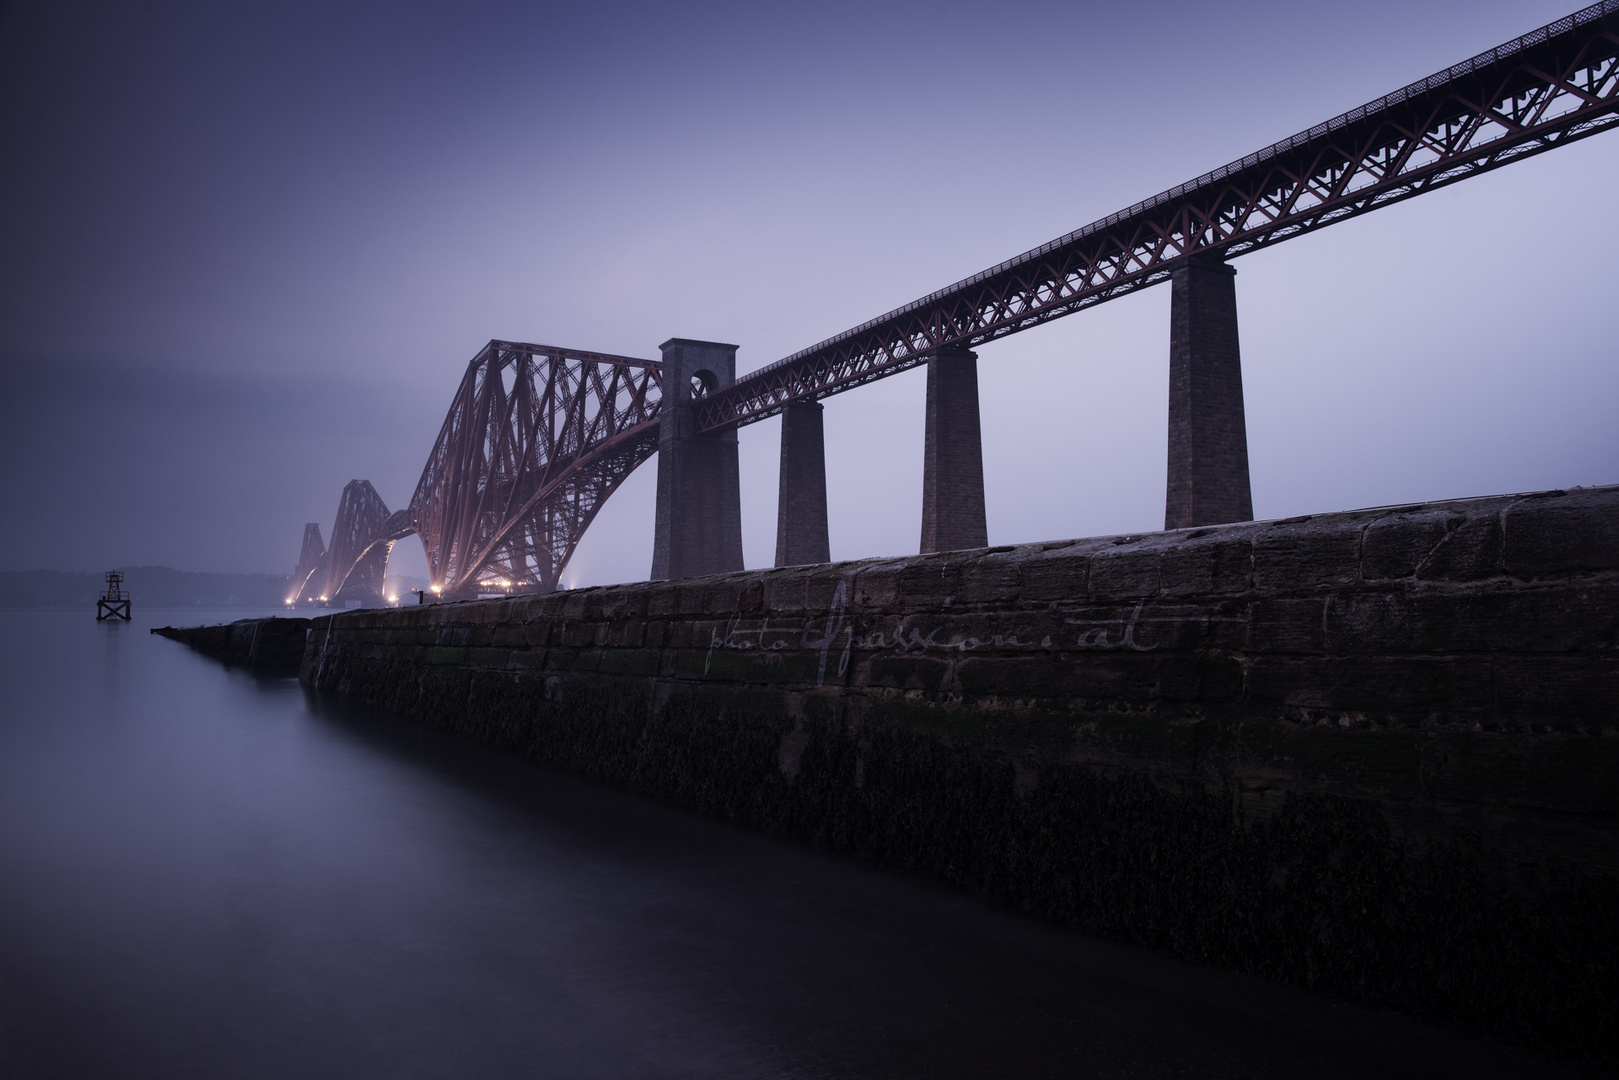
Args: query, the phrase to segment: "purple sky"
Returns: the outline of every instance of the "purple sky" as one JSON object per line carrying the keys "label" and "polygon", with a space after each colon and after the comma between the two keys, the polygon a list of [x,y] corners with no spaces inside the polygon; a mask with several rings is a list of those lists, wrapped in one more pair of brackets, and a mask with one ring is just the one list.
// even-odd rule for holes
{"label": "purple sky", "polygon": [[[466,363],[491,336],[646,356],[671,335],[739,342],[739,370],[750,370],[1573,10],[1567,2],[999,4],[96,4],[21,1],[0,12],[0,385],[6,407],[0,570],[161,563],[192,570],[290,570],[306,520],[329,527],[344,482],[369,477],[393,508],[405,504]],[[1619,135],[1607,134],[1236,261],[1255,510],[1260,517],[1619,480],[1619,369],[1612,298],[1619,261]],[[1169,291],[1158,287],[979,350],[991,542],[1002,543],[1162,527]],[[914,552],[919,522],[924,375],[916,370],[826,402],[833,556]],[[580,584],[644,578],[650,563],[654,473],[636,473],[601,513],[565,580]],[[751,567],[773,559],[778,423],[742,429],[744,542]],[[425,564],[410,540],[395,550],[406,572]]]}

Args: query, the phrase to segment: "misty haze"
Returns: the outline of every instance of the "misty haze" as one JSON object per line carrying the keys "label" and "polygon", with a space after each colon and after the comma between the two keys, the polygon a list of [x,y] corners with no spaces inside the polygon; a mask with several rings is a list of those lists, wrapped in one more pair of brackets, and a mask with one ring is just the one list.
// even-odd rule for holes
{"label": "misty haze", "polygon": [[1611,906],[1619,887],[1619,367],[1612,309],[1619,254],[1619,0],[1430,0],[1312,9],[1278,3],[762,5],[15,2],[0,6],[0,441],[11,467],[0,473],[0,1074],[10,1077],[491,1076],[1584,1076],[1619,1070]]}

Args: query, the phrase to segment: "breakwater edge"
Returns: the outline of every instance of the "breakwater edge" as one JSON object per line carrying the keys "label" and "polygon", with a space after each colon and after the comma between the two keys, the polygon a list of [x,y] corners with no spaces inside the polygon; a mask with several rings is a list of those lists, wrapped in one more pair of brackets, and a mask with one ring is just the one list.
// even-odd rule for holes
{"label": "breakwater edge", "polygon": [[1289,520],[605,587],[530,597],[325,615],[309,624],[301,674],[307,685],[453,728],[573,771],[776,833],[944,879],[1015,906],[1199,962],[1231,967],[1612,1065],[1619,1022],[1619,938],[1610,919],[1619,895],[1619,487],[1428,504]]}

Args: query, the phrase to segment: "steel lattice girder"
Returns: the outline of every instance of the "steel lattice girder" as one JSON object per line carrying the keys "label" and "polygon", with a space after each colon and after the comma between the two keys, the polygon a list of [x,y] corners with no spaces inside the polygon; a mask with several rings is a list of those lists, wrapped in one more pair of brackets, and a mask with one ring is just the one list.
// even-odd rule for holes
{"label": "steel lattice girder", "polygon": [[775,414],[790,400],[823,398],[911,368],[945,345],[976,346],[1168,279],[1176,266],[1198,253],[1228,258],[1352,217],[1619,125],[1619,0],[1606,0],[1089,225],[764,368],[710,395],[697,406],[699,431],[751,423]]}
{"label": "steel lattice girder", "polygon": [[434,584],[446,592],[471,591],[481,582],[501,583],[504,588],[553,589],[575,546],[602,503],[633,469],[656,452],[662,366],[656,361],[522,343],[492,341],[471,361],[413,496],[408,514],[411,529],[421,534]]}
{"label": "steel lattice girder", "polygon": [[[317,560],[317,565],[307,574],[295,599],[330,600],[342,592],[372,597],[381,595],[388,550],[394,537],[387,537],[385,527],[391,518],[388,508],[369,481],[353,480],[344,487],[333,529],[331,546]],[[303,557],[300,561],[300,569],[319,543],[318,526],[313,531],[306,525]]]}
{"label": "steel lattice girder", "polygon": [[325,567],[326,551],[318,523],[307,523],[298,563],[294,571],[288,597],[289,601],[296,601],[304,593],[305,585],[317,571]]}

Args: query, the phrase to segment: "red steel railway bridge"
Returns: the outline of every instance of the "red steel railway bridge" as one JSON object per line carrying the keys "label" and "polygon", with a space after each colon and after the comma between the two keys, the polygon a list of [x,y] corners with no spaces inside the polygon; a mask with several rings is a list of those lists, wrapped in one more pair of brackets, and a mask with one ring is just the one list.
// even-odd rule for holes
{"label": "red steel railway bridge", "polygon": [[743,569],[736,428],[778,414],[783,417],[776,565],[829,561],[821,399],[924,364],[928,369],[921,552],[987,546],[975,346],[1168,280],[1172,291],[1166,529],[1247,520],[1252,516],[1232,258],[1619,126],[1619,0],[1603,1],[1083,227],[737,379],[734,345],[675,338],[663,344],[659,361],[496,340],[472,359],[407,508],[391,512],[368,480],[345,486],[328,548],[317,524],[308,525],[288,602],[377,601],[391,545],[414,532],[424,545],[435,592],[460,598],[484,591],[551,591],[599,507],[638,465],[659,456],[653,578],[670,578]]}

